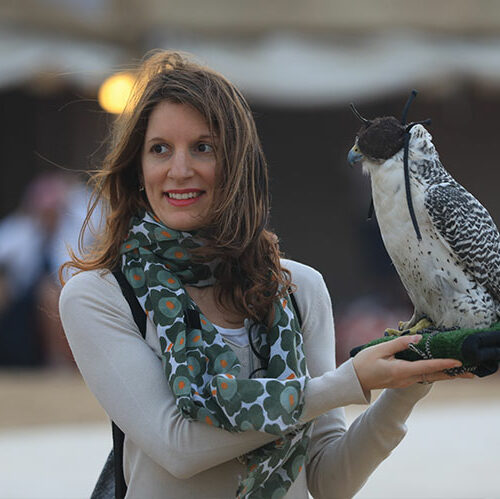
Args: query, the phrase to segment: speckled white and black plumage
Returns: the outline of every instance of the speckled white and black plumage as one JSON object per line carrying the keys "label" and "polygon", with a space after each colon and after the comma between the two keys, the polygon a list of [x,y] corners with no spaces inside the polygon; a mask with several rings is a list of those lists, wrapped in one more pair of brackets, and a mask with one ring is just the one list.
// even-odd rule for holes
{"label": "speckled white and black plumage", "polygon": [[415,313],[405,327],[410,327],[423,317],[427,317],[439,328],[465,327],[470,328],[486,327],[497,321],[500,315],[500,234],[490,215],[477,199],[459,184],[442,166],[431,136],[423,126],[417,125],[410,130],[409,157],[410,182],[413,204],[422,239],[418,241],[410,216],[405,191],[402,149],[387,160],[363,159],[363,170],[370,174],[374,205],[384,244],[406,289],[415,308]]}

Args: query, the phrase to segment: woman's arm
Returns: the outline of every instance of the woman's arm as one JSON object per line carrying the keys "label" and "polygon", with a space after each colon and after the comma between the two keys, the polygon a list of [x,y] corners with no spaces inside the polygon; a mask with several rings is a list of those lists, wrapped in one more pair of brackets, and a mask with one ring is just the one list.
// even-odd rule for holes
{"label": "woman's arm", "polygon": [[429,385],[414,385],[409,388],[385,390],[375,403],[371,406],[346,429],[343,409],[334,405],[338,395],[331,393],[340,389],[344,392],[351,390],[351,394],[341,393],[340,398],[351,399],[352,403],[367,403],[351,359],[335,370],[335,345],[333,321],[330,297],[321,275],[312,269],[296,263],[285,261],[284,266],[289,269],[298,288],[295,294],[303,320],[304,347],[311,378],[306,391],[306,405],[302,418],[306,420],[315,417],[314,430],[309,450],[309,461],[307,467],[308,487],[315,498],[350,498],[359,490],[376,467],[385,459],[406,434],[405,422],[413,407],[429,390]]}
{"label": "woman's arm", "polygon": [[129,306],[112,274],[100,275],[95,271],[78,274],[64,286],[60,300],[60,314],[68,340],[79,368],[88,386],[110,417],[132,441],[161,466],[177,478],[188,478],[200,472],[237,457],[274,440],[276,436],[254,431],[232,433],[212,427],[206,424],[185,419],[179,412],[164,373],[160,359],[142,338],[133,319]]}
{"label": "woman's arm", "polygon": [[316,419],[313,436],[309,450],[309,460],[307,468],[308,487],[315,499],[323,499],[348,498],[354,496],[381,462],[386,458],[405,436],[407,429],[405,423],[414,406],[429,390],[429,385],[415,385],[409,388],[385,390],[375,402],[346,429],[343,409],[335,409]]}

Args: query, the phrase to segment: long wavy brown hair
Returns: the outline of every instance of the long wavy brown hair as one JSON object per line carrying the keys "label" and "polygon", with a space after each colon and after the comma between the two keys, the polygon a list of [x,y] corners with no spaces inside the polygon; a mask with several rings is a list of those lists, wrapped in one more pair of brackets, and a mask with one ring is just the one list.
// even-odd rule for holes
{"label": "long wavy brown hair", "polygon": [[[207,224],[201,231],[206,243],[193,257],[206,262],[218,256],[223,263],[218,267],[215,295],[219,304],[245,317],[250,317],[261,322],[268,322],[272,319],[274,299],[284,295],[291,286],[290,275],[280,264],[280,251],[276,235],[268,229],[269,201],[267,166],[250,108],[239,90],[222,75],[193,61],[190,57],[171,51],[154,51],[146,56],[138,70],[134,89],[124,112],[116,119],[108,141],[109,148],[100,169],[93,172],[91,179],[94,187],[87,215],[80,233],[80,257],[71,251],[71,260],[61,267],[60,277],[67,268],[79,271],[102,269],[112,269],[119,264],[119,249],[128,231],[131,217],[141,209],[152,210],[144,193],[139,190],[142,175],[141,156],[146,131],[150,114],[158,103],[165,101],[188,104],[197,110],[206,120],[212,135],[216,138],[216,189]],[[82,243],[85,232],[91,229],[91,218],[98,205],[102,207],[105,222],[101,230],[97,233],[92,246],[84,249]]]}

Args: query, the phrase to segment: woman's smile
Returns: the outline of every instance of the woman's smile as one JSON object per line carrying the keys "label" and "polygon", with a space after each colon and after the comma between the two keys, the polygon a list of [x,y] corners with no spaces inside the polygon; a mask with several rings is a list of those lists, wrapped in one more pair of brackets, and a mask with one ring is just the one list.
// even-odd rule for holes
{"label": "woman's smile", "polygon": [[204,191],[197,189],[177,189],[175,190],[170,190],[165,193],[166,198],[169,203],[174,206],[188,206],[195,203],[199,201],[201,196],[205,195]]}

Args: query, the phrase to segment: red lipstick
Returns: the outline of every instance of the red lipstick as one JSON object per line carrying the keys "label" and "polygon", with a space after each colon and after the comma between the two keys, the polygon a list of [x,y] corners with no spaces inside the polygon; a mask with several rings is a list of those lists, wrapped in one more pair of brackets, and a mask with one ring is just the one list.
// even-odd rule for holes
{"label": "red lipstick", "polygon": [[165,192],[164,194],[169,204],[173,206],[179,207],[183,207],[188,206],[197,202],[205,192],[200,189],[190,188],[186,189],[171,189]]}

